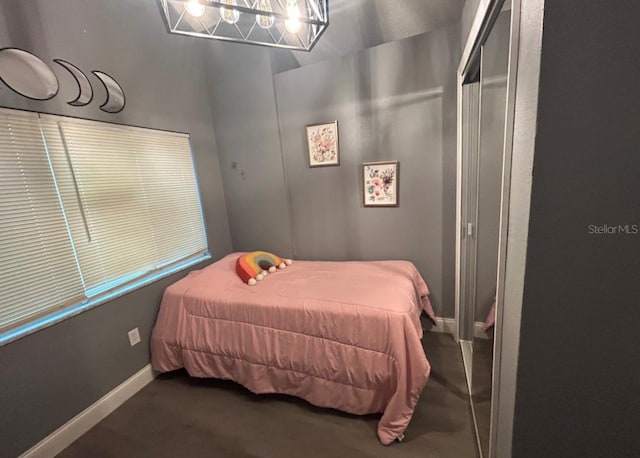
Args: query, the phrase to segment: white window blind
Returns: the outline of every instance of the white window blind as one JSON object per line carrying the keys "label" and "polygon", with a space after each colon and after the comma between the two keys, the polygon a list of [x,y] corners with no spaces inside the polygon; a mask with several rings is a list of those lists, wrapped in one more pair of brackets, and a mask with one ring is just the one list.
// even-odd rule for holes
{"label": "white window blind", "polygon": [[206,253],[207,243],[188,135],[57,116],[32,114],[13,110],[0,110],[0,186],[3,190],[0,205],[0,253],[2,260],[0,275],[0,331],[39,314],[93,297],[121,285],[159,272],[165,266]]}
{"label": "white window blind", "polygon": [[37,114],[0,110],[0,329],[10,324],[20,324],[54,309],[80,301],[85,297],[67,228],[38,123]]}
{"label": "white window blind", "polygon": [[188,137],[182,134],[89,121],[42,115],[42,128],[51,156],[87,291],[90,296],[113,286],[136,278],[172,262],[205,252],[207,245]]}

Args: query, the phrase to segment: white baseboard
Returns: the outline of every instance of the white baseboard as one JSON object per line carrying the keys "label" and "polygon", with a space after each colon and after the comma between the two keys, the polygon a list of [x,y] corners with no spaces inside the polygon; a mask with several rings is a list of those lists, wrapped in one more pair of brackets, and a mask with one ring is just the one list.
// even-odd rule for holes
{"label": "white baseboard", "polygon": [[[435,332],[445,333],[455,335],[455,319],[451,318],[435,317],[436,324],[434,325],[430,323],[425,328],[426,331]],[[483,322],[474,322],[474,337],[488,339],[490,336],[483,330],[484,324]]]}
{"label": "white baseboard", "polygon": [[62,451],[98,423],[154,379],[155,375],[149,364],[83,411],[20,456],[20,458],[52,458]]}
{"label": "white baseboard", "polygon": [[452,318],[435,317],[435,325],[429,322],[425,327],[426,331],[434,332],[445,333],[453,335],[455,334],[455,320]]}
{"label": "white baseboard", "polygon": [[474,338],[487,339],[488,339],[492,337],[492,332],[488,333],[484,331],[484,322],[474,322]]}

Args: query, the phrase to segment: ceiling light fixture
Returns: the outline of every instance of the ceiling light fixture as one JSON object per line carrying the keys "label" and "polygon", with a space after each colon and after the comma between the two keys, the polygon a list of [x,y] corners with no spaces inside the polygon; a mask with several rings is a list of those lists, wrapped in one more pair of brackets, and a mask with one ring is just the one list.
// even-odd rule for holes
{"label": "ceiling light fixture", "polygon": [[165,18],[171,33],[289,49],[310,51],[327,27],[329,22],[328,13],[328,0],[160,0]]}
{"label": "ceiling light fixture", "polygon": [[[233,24],[237,23],[240,17],[240,14],[238,10],[233,8],[221,7],[220,9],[220,13],[222,20],[229,24]],[[222,3],[229,6],[237,6],[236,0],[221,0],[221,4]]]}
{"label": "ceiling light fixture", "polygon": [[205,5],[200,4],[199,0],[188,0],[184,5],[185,10],[193,17],[200,17],[204,14],[205,10]]}
{"label": "ceiling light fixture", "polygon": [[297,0],[287,0],[287,15],[288,17],[285,21],[285,26],[287,30],[291,33],[295,34],[299,32],[303,24],[300,21],[300,12],[297,4]]}
{"label": "ceiling light fixture", "polygon": [[[256,21],[259,26],[265,29],[267,29],[274,25],[275,19],[273,16],[256,15]],[[258,0],[257,5],[258,9],[264,11],[273,12],[271,4],[269,0]]]}

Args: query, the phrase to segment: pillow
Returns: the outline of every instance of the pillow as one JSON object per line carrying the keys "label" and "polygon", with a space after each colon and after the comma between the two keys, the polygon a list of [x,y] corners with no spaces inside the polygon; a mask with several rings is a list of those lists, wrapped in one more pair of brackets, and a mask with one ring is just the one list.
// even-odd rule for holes
{"label": "pillow", "polygon": [[273,273],[278,268],[283,269],[292,264],[291,259],[283,259],[272,253],[261,251],[254,251],[239,256],[236,262],[236,272],[242,281],[252,286],[265,277],[269,272]]}

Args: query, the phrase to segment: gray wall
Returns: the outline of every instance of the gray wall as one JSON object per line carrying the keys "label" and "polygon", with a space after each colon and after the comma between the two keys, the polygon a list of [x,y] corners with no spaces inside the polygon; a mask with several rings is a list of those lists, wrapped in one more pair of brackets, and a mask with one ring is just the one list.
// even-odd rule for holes
{"label": "gray wall", "polygon": [[[459,30],[458,26],[441,29],[414,37],[386,44],[337,59],[318,63],[281,73],[275,76],[276,93],[283,154],[291,206],[291,221],[296,257],[304,259],[409,259],[415,263],[431,287],[437,315],[453,316],[455,229],[455,70],[459,57]],[[361,164],[366,161],[399,160],[400,205],[396,208],[363,208]],[[305,124],[339,120],[340,167],[308,168]]]}
{"label": "gray wall", "polygon": [[316,44],[311,52],[295,51],[293,53],[300,64],[304,65],[337,58],[382,44],[403,39],[457,23],[460,19],[464,4],[463,0],[330,0],[330,25]]}
{"label": "gray wall", "polygon": [[640,15],[640,3],[631,0],[599,1],[566,0],[545,2],[539,102],[527,261],[520,341],[513,442],[513,457],[616,457],[639,456],[640,440],[637,429],[640,419],[640,355],[638,337],[640,282],[640,234],[592,234],[589,225],[640,225],[640,104],[640,87],[637,82],[640,33],[636,20]]}
{"label": "gray wall", "polygon": [[283,171],[270,53],[268,48],[231,43],[209,42],[203,53],[208,91],[219,154],[234,250],[241,251],[265,250],[289,257],[293,256],[286,188]]}
{"label": "gray wall", "polygon": [[[232,250],[208,98],[199,50],[202,41],[167,35],[156,2],[59,0],[55,2],[6,0],[0,4],[0,47],[15,46],[32,52],[51,64],[61,81],[61,93],[52,100],[43,102],[27,100],[0,85],[0,106],[47,112],[190,133],[208,232],[209,244],[216,259]],[[0,457],[16,456],[33,445],[149,363],[148,341],[163,289],[182,275],[177,274],[0,348]],[[127,104],[123,112],[112,116],[97,109],[105,97],[100,84],[92,78],[97,97],[88,107],[72,108],[64,102],[73,98],[74,83],[70,76],[50,61],[54,58],[66,59],[87,71],[99,69],[113,75],[122,85],[127,95]],[[132,348],[128,344],[127,331],[139,326],[143,343]]]}

